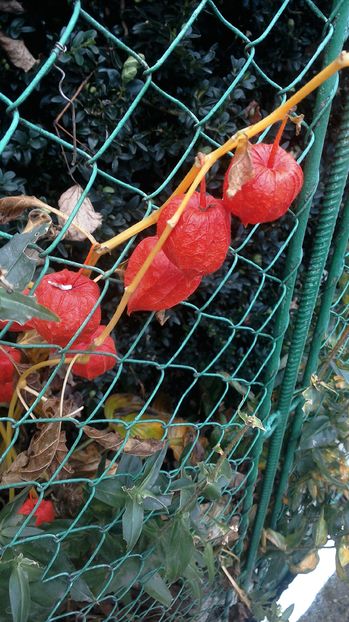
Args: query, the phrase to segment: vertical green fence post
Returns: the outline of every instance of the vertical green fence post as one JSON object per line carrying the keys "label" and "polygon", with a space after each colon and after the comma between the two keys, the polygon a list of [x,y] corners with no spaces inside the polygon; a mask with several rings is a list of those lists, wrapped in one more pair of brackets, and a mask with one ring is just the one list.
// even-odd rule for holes
{"label": "vertical green fence post", "polygon": [[[273,488],[292,399],[297,379],[299,366],[303,352],[314,307],[323,268],[318,264],[318,275],[312,279],[312,286],[307,292],[306,308],[302,315],[294,332],[279,398],[277,424],[271,440],[264,480],[257,513],[252,532],[244,575],[244,582],[248,582],[254,568],[260,539]],[[292,298],[298,267],[301,261],[302,247],[312,200],[317,187],[320,162],[330,113],[330,104],[324,110],[324,102],[330,102],[334,97],[337,78],[333,77],[323,84],[317,95],[314,113],[314,118],[320,117],[314,130],[315,138],[314,146],[305,164],[304,171],[304,185],[297,205],[305,206],[299,216],[299,226],[291,241],[287,257],[285,282],[287,286],[287,292],[278,314],[275,325],[275,335],[281,337],[274,352],[274,361],[279,359],[283,339],[289,320],[289,309]],[[342,3],[336,15],[334,33],[325,53],[324,64],[331,62],[342,50],[349,13],[349,3]],[[327,227],[322,237],[323,250],[329,247],[337,213],[336,211],[332,226]],[[331,204],[327,210],[333,217],[333,209]],[[265,410],[270,406],[266,403]]]}
{"label": "vertical green fence post", "polygon": [[[313,291],[318,291],[329,248],[326,244],[332,234],[344,191],[349,169],[349,96],[347,95],[339,132],[339,138],[336,144],[336,150],[326,186],[324,198],[310,262],[294,329],[295,336],[308,316],[307,307],[311,304]],[[311,376],[316,369],[323,338],[328,322],[335,289],[337,281],[341,274],[343,266],[343,260],[346,249],[349,232],[349,201],[346,202],[337,237],[334,246],[334,252],[328,276],[327,285],[323,295],[317,323],[313,335],[302,384],[306,387],[310,382]],[[282,503],[282,498],[286,488],[303,422],[302,402],[296,410],[287,444],[287,449],[275,500],[271,523],[272,529],[276,526]]]}

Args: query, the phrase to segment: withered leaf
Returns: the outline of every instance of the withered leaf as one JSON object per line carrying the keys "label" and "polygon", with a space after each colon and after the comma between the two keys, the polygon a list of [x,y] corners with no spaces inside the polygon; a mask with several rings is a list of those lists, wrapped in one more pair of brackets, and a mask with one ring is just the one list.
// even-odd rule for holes
{"label": "withered leaf", "polygon": [[[91,479],[95,478],[97,475],[98,468],[102,458],[101,448],[100,450],[97,443],[94,442],[84,448],[75,450],[69,459],[69,464],[74,474],[74,477],[83,477]],[[106,460],[105,466],[105,470],[107,474],[111,475],[115,473],[117,469],[117,464],[113,463],[110,467],[110,460]]]}
{"label": "withered leaf", "polygon": [[73,472],[75,477],[85,477],[93,479],[96,475],[101,459],[101,452],[96,443],[92,443],[81,450],[77,449],[72,455],[69,460],[69,464]]}
{"label": "withered leaf", "polygon": [[289,116],[289,120],[295,124],[296,128],[296,136],[298,136],[300,134],[301,130],[301,126],[304,119],[304,114],[301,114],[297,115]]}
{"label": "withered leaf", "polygon": [[[33,348],[26,348],[25,353],[27,358],[31,363],[36,364],[40,362],[48,359],[50,352],[48,348],[41,348],[37,345],[45,343],[42,337],[38,334],[36,330],[33,329],[21,334],[17,339],[17,343],[23,345],[33,345]],[[30,376],[30,382],[32,387],[32,379]]]}
{"label": "withered leaf", "polygon": [[238,142],[232,164],[228,174],[228,186],[227,195],[232,198],[242,187],[246,182],[253,178],[254,174],[254,170],[251,157],[251,146],[246,135],[242,135],[238,137]]}
{"label": "withered leaf", "polygon": [[156,312],[155,316],[160,325],[162,326],[166,323],[170,316],[166,314],[166,310],[162,310],[157,312]]}
{"label": "withered leaf", "polygon": [[0,45],[3,49],[6,54],[13,65],[27,72],[38,62],[32,55],[26,46],[23,40],[19,39],[13,39],[7,36],[0,30]]}
{"label": "withered leaf", "polygon": [[52,224],[52,220],[49,214],[43,210],[38,208],[32,210],[28,215],[28,220],[23,232],[27,232],[31,231],[37,227],[46,224],[46,233]]}
{"label": "withered leaf", "polygon": [[254,124],[261,120],[262,116],[259,103],[255,100],[252,100],[244,110],[243,112],[246,119],[248,119],[248,120],[250,124]]}
{"label": "withered leaf", "polygon": [[[72,223],[77,225],[88,233],[92,233],[101,225],[102,219],[102,215],[95,211],[91,201],[86,197],[82,203]],[[58,203],[61,212],[67,216],[70,216],[82,194],[83,190],[81,186],[76,184],[64,192],[60,197]],[[65,235],[66,239],[77,241],[81,241],[85,240],[87,236],[84,235],[82,231],[73,227],[71,231],[69,228]],[[65,219],[59,219],[60,223],[64,225]]]}
{"label": "withered leaf", "polygon": [[16,0],[0,0],[0,11],[6,12],[8,13],[21,14],[25,12],[23,6]]}
{"label": "withered leaf", "polygon": [[[108,430],[109,429],[100,430],[87,425],[83,428],[85,433],[89,438],[93,438],[99,445],[106,449],[116,451],[122,446],[124,439],[116,432]],[[145,439],[129,438],[126,442],[123,448],[123,452],[143,457],[149,456],[163,448],[165,441],[160,441],[152,439]]]}
{"label": "withered leaf", "polygon": [[20,195],[22,196],[17,196],[5,197],[0,199],[0,224],[5,224],[11,221],[16,219],[27,209],[31,209],[34,207],[42,207],[43,203],[34,196]]}
{"label": "withered leaf", "polygon": [[[9,484],[21,481],[36,481],[39,479],[46,479],[54,474],[57,468],[62,462],[67,453],[66,440],[65,432],[60,432],[58,428],[61,424],[53,423],[48,425],[34,435],[27,450],[19,454],[7,471],[4,472],[0,482],[3,484]],[[63,469],[59,472],[56,479],[63,479],[71,474],[70,466],[65,465]]]}
{"label": "withered leaf", "polygon": [[[66,444],[66,436],[65,432],[61,430],[61,421],[55,421],[51,423],[42,423],[37,427],[39,428],[32,438],[28,449],[18,455],[7,471],[4,472],[0,482],[4,484],[14,483],[20,481],[36,481],[40,478],[46,479],[55,474],[57,468],[61,465],[68,452]],[[57,416],[59,409],[59,398],[49,398],[47,401],[42,403],[43,416],[48,417]],[[70,476],[71,470],[69,465],[65,464],[55,478],[60,480]]]}
{"label": "withered leaf", "polygon": [[295,574],[306,574],[314,570],[318,564],[320,559],[317,551],[313,550],[308,553],[298,564],[290,564],[289,567],[291,572]]}

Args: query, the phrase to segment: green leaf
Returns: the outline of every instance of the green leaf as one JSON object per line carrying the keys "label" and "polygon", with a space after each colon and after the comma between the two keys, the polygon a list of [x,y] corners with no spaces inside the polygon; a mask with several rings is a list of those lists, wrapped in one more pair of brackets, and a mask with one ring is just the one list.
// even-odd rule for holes
{"label": "green leaf", "polygon": [[183,518],[183,517],[172,519],[172,524],[170,528],[165,528],[161,544],[166,570],[166,576],[171,582],[182,576],[190,561],[194,553],[195,549],[192,536]]}
{"label": "green leaf", "polygon": [[127,500],[125,510],[122,519],[122,523],[123,537],[127,544],[127,549],[130,550],[135,546],[141,534],[143,526],[144,511],[143,506],[134,499]]}
{"label": "green leaf", "polygon": [[289,622],[289,619],[293,612],[295,605],[293,604],[291,604],[287,609],[283,611],[280,620],[282,622]]}
{"label": "green leaf", "polygon": [[193,595],[196,600],[201,601],[202,597],[202,580],[200,575],[194,563],[192,561],[187,567],[183,574],[187,579],[191,589]]}
{"label": "green leaf", "polygon": [[315,533],[315,545],[316,547],[320,547],[326,544],[328,535],[328,529],[326,521],[324,518],[324,508],[322,508],[318,523],[317,522]]}
{"label": "green leaf", "polygon": [[39,304],[34,297],[24,295],[18,292],[8,292],[1,287],[0,288],[0,316],[1,320],[14,320],[22,325],[28,320],[34,317],[50,321],[59,321],[59,317],[57,316],[44,306]]}
{"label": "green leaf", "polygon": [[[123,66],[121,76],[121,80],[123,85],[125,85],[136,77],[138,70],[141,66],[138,60],[132,56],[129,56],[126,60]],[[144,59],[144,54],[139,55]]]}
{"label": "green leaf", "polygon": [[241,412],[238,413],[240,417],[248,427],[261,429],[263,431],[265,431],[265,427],[263,425],[261,421],[257,416],[253,415],[249,415],[245,413]]}
{"label": "green leaf", "polygon": [[173,601],[172,595],[169,589],[159,573],[155,573],[148,579],[142,584],[145,592],[150,596],[159,602],[166,607],[170,607]]}
{"label": "green leaf", "polygon": [[94,596],[89,587],[83,576],[78,576],[74,581],[71,587],[70,591],[70,595],[73,601],[80,602],[90,602],[94,601]]}
{"label": "green leaf", "polygon": [[32,278],[36,267],[39,256],[37,252],[27,248],[29,244],[34,244],[38,238],[45,234],[50,226],[49,223],[44,223],[26,232],[19,234],[15,234],[9,242],[0,249],[0,281],[7,290],[24,290]]}
{"label": "green leaf", "polygon": [[137,486],[141,489],[150,489],[156,482],[159,476],[161,467],[165,457],[167,450],[167,445],[165,445],[161,451],[155,454],[146,460],[144,468],[143,474]]}
{"label": "green leaf", "polygon": [[282,551],[286,551],[287,546],[285,537],[280,533],[271,529],[272,528],[269,528],[265,530],[264,531],[266,539],[270,541],[275,547]]}
{"label": "green leaf", "polygon": [[125,500],[128,498],[127,495],[123,489],[121,483],[118,478],[109,479],[103,480],[95,487],[95,498],[114,508],[122,508],[125,504]]}
{"label": "green leaf", "polygon": [[[126,587],[128,592],[139,579],[143,564],[139,557],[131,557],[125,559],[121,565],[117,569],[114,573],[112,578],[107,588],[106,593],[111,593],[119,599],[121,591],[124,595]],[[104,579],[104,585],[106,582]]]}
{"label": "green leaf", "polygon": [[215,575],[215,562],[213,548],[211,544],[212,543],[207,542],[204,549],[203,557],[207,568],[209,581],[211,583],[213,582]]}
{"label": "green leaf", "polygon": [[30,604],[31,606],[29,583],[27,573],[21,565],[21,561],[19,561],[14,568],[10,576],[9,585],[9,593],[13,622],[27,622],[30,612]]}

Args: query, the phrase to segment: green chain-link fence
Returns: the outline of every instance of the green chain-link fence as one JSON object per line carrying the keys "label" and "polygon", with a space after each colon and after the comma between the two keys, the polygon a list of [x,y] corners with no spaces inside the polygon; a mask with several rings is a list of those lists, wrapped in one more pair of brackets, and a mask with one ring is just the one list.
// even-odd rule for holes
{"label": "green chain-link fence", "polygon": [[[205,565],[200,557],[172,586],[172,603],[161,577],[166,576],[166,559],[154,553],[157,523],[153,521],[148,505],[142,544],[128,551],[121,545],[122,508],[115,502],[112,514],[105,513],[106,496],[113,494],[104,484],[119,478],[111,469],[118,462],[137,422],[159,423],[159,417],[149,410],[166,380],[175,383],[181,373],[186,385],[165,422],[160,420],[166,440],[174,430],[190,432],[181,465],[170,463],[162,492],[175,491],[178,478],[197,474],[197,461],[193,457],[207,431],[215,440],[203,448],[207,465],[217,461],[216,445],[228,446],[228,458],[234,474],[233,480],[222,484],[220,500],[209,503],[201,495],[201,531],[226,550],[222,559],[241,559],[244,585],[248,587],[256,563],[257,551],[271,497],[289,414],[296,408],[292,426],[292,439],[285,455],[275,497],[272,524],[275,528],[302,423],[302,407],[293,402],[299,370],[348,174],[348,109],[343,112],[341,131],[316,225],[295,319],[288,349],[288,357],[276,404],[273,391],[278,372],[312,201],[318,185],[320,161],[333,99],[338,87],[338,76],[333,77],[318,90],[312,118],[306,120],[307,142],[299,160],[304,163],[304,187],[295,207],[288,215],[290,225],[281,245],[268,265],[252,260],[246,250],[252,248],[259,226],[252,228],[237,248],[233,240],[223,275],[213,292],[200,307],[189,301],[181,304],[192,319],[183,332],[180,348],[168,350],[168,358],[147,358],[147,336],[150,323],[156,320],[151,313],[124,352],[118,352],[118,362],[97,405],[79,417],[69,417],[70,447],[49,477],[4,484],[3,490],[36,488],[40,501],[50,493],[57,499],[61,493],[73,497],[79,490],[78,509],[72,519],[60,518],[42,530],[36,530],[14,512],[3,515],[1,538],[3,561],[0,577],[7,577],[9,565],[23,568],[29,578],[32,607],[28,620],[198,620],[225,619],[237,593],[225,589],[218,580],[209,584],[204,569],[211,566],[209,550],[204,550]],[[29,128],[81,159],[90,169],[90,177],[73,213],[51,243],[41,252],[42,264],[35,285],[49,269],[80,268],[82,264],[63,258],[58,247],[85,197],[99,180],[143,197],[146,216],[156,209],[157,198],[172,182],[190,153],[194,157],[198,145],[218,146],[207,126],[250,70],[254,70],[280,103],[307,77],[323,51],[325,65],[334,59],[344,46],[349,9],[346,1],[335,2],[328,17],[310,0],[306,2],[307,9],[317,20],[322,42],[303,61],[303,67],[286,87],[278,84],[258,65],[258,46],[273,34],[290,2],[286,0],[270,15],[269,25],[255,41],[239,30],[239,17],[233,23],[224,17],[224,9],[210,0],[202,0],[167,48],[152,66],[84,10],[76,1],[62,36],[15,102],[0,93],[9,123],[0,143],[0,153],[11,140],[17,127]],[[22,107],[48,73],[56,70],[73,30],[93,28],[115,49],[137,60],[143,71],[143,84],[126,112],[93,156],[82,148],[31,122],[28,110],[22,114]],[[149,90],[194,121],[187,147],[170,174],[151,195],[117,177],[99,163],[142,102]],[[211,13],[212,24],[219,22],[244,46],[246,60],[231,84],[203,118],[198,118],[184,103],[157,85],[157,76],[180,41],[190,33],[191,26],[203,11]],[[103,428],[105,421],[103,407],[107,397],[117,392],[124,376],[150,367],[153,384],[133,421],[126,424],[116,412],[113,423],[126,426],[127,436],[108,463],[103,460],[94,476],[61,476],[63,470],[87,443],[84,429],[88,424]],[[346,324],[342,293],[332,305],[347,246],[349,204],[343,209],[312,342],[301,384],[305,388],[317,366],[319,353],[331,310],[335,320],[332,330],[340,332]],[[17,419],[10,420],[13,432],[10,446],[3,453],[3,460],[23,436],[30,437],[37,425],[60,423],[59,416],[37,416],[37,408],[64,369],[68,346],[59,350],[60,362],[45,378],[29,408],[22,409]],[[215,310],[220,295],[235,273],[242,268],[255,274],[255,289],[239,318],[234,312],[221,315]],[[207,365],[196,359],[188,364],[182,355],[201,326],[209,330],[225,328],[226,338]],[[203,421],[184,420],[178,416],[203,378],[221,382],[219,394],[212,400]],[[129,254],[132,239],[108,269],[93,268],[93,277],[100,275],[101,299],[109,296],[115,286],[115,272]],[[258,416],[266,429],[245,429],[240,413]],[[259,301],[269,295],[272,302],[267,315],[257,322]],[[1,620],[11,619],[8,588],[1,584],[1,593],[6,604]],[[192,507],[182,488],[180,500],[183,522]],[[230,369],[222,371],[219,361],[223,355],[235,352]],[[139,463],[121,463],[134,474],[132,482],[137,486]],[[258,470],[265,442],[269,442],[269,453],[264,470]],[[186,524],[170,537],[186,542]],[[0,334],[3,345],[13,345],[4,328]],[[205,584],[203,601],[196,588],[199,580]],[[42,345],[20,344],[23,353]],[[228,416],[219,417],[223,405],[228,405]],[[244,348],[233,349],[243,335]],[[262,343],[263,361],[255,355]],[[10,419],[3,414],[1,421],[6,425]],[[4,242],[12,236],[0,232]],[[115,335],[124,328],[121,320]]]}

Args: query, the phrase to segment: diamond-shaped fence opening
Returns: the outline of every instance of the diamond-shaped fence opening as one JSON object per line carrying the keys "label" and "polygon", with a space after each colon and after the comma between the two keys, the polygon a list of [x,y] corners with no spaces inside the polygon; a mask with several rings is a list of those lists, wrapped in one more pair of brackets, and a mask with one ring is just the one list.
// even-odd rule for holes
{"label": "diamond-shaped fence opening", "polygon": [[[333,77],[307,106],[300,138],[287,129],[287,143],[300,163],[305,160],[305,186],[298,202],[283,219],[281,228],[271,223],[244,229],[234,221],[232,243],[222,269],[203,279],[195,295],[160,317],[147,313],[123,315],[116,329],[117,365],[95,381],[75,382],[67,371],[71,353],[78,355],[81,327],[66,346],[20,338],[16,342],[8,327],[1,329],[1,344],[19,349],[27,366],[38,364],[11,412],[1,411],[3,502],[0,531],[3,620],[150,620],[164,621],[225,619],[237,596],[217,573],[223,565],[235,586],[243,578],[248,587],[270,498],[300,362],[320,284],[321,271],[316,263],[319,279],[292,300],[297,274],[304,278],[301,250],[312,200],[317,187],[320,158],[337,79]],[[335,2],[330,14],[312,1],[256,3],[252,22],[228,3],[203,0],[185,4],[182,20],[157,22],[155,18],[111,28],[104,26],[94,3],[73,2],[58,43],[52,37],[53,51],[28,73],[20,88],[4,84],[0,99],[5,118],[0,148],[5,167],[14,159],[29,166],[26,142],[67,166],[66,180],[56,179],[59,188],[78,172],[84,180],[84,191],[67,222],[55,230],[54,238],[39,246],[40,262],[34,277],[34,289],[44,276],[65,267],[74,271],[85,267],[78,253],[66,253],[64,237],[85,196],[103,207],[105,240],[156,211],[184,177],[198,151],[209,152],[250,121],[240,102],[248,92],[257,118],[266,105],[278,106],[322,66],[332,60],[343,47],[346,18],[344,2]],[[123,290],[122,270],[135,244],[134,236],[115,253],[91,266],[91,277],[98,280],[104,324],[109,320]],[[347,327],[347,270],[346,266],[333,301],[327,341],[341,336]],[[191,69],[202,75],[202,92],[193,90],[193,79],[182,70],[181,53],[194,37],[200,38],[200,51],[194,49]],[[310,249],[326,261],[336,216],[329,227],[320,219],[314,235],[320,237],[324,250]],[[210,191],[219,195],[227,159],[214,165],[207,178]],[[40,503],[54,500],[56,520],[42,525],[33,523]],[[290,321],[296,315],[302,329],[299,339],[283,341]],[[140,36],[160,34],[159,42],[144,56]],[[116,91],[115,84],[125,70],[133,72],[129,87]],[[29,518],[17,513],[29,493],[34,505]],[[11,194],[15,177],[10,170],[1,177],[7,195]],[[44,188],[54,183],[49,165],[42,173]],[[226,73],[223,66],[212,62],[231,55],[231,69]],[[11,226],[0,232],[4,245],[17,230]],[[286,58],[281,42],[286,29],[291,44]],[[275,55],[281,55],[269,71],[266,50]],[[307,45],[297,45],[308,29],[313,38]],[[301,34],[296,31],[295,17],[302,12]],[[44,365],[49,349],[57,364]],[[41,101],[42,114],[37,101],[46,89],[52,94]],[[160,149],[156,138],[162,132],[167,138]],[[14,586],[22,585],[21,595],[14,600]],[[39,443],[35,456],[35,440],[46,435],[47,441]],[[261,105],[251,100],[257,87]],[[280,417],[275,416],[280,385]],[[24,189],[19,175],[15,193]],[[50,105],[57,113],[53,129]],[[19,619],[17,606],[29,612]],[[272,435],[269,458],[264,451]],[[335,197],[337,213],[343,194]],[[258,140],[274,132],[268,127]],[[165,441],[168,453],[158,454]],[[105,56],[98,64],[99,49]],[[102,114],[105,132],[100,132]],[[32,181],[39,194],[38,180]]]}

